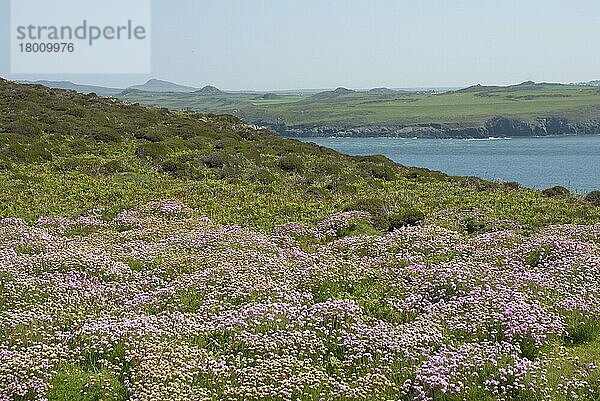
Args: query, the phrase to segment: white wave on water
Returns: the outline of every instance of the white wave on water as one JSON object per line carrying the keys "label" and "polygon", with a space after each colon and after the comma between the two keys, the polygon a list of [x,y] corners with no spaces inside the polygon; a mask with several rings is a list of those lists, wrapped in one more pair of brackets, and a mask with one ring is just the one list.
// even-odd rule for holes
{"label": "white wave on water", "polygon": [[487,138],[467,138],[464,140],[469,141],[484,141],[503,140],[510,140],[514,138],[508,137],[489,137]]}

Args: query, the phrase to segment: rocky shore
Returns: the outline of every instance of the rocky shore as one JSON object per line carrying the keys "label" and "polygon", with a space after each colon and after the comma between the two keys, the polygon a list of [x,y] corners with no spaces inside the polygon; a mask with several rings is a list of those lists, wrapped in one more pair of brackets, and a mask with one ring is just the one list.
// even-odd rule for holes
{"label": "rocky shore", "polygon": [[600,120],[592,120],[574,123],[563,118],[553,117],[540,117],[533,121],[524,121],[503,117],[493,117],[485,122],[483,126],[459,127],[436,123],[426,124],[381,126],[375,125],[353,127],[338,125],[307,125],[287,126],[283,124],[274,124],[262,121],[258,124],[265,126],[286,137],[327,137],[331,136],[344,137],[387,137],[450,138],[477,138],[500,137],[534,136],[575,135],[600,135]]}

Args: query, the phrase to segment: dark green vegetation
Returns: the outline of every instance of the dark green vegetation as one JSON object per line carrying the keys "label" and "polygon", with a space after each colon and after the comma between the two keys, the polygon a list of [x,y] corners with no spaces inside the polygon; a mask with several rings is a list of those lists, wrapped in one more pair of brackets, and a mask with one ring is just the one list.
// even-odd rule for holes
{"label": "dark green vegetation", "polygon": [[544,196],[539,192],[509,184],[494,183],[475,178],[449,177],[441,173],[398,165],[383,157],[349,157],[325,148],[282,138],[264,129],[255,129],[233,116],[204,114],[124,104],[119,101],[34,85],[22,85],[1,80],[0,85],[0,215],[23,217],[31,221],[45,215],[74,215],[96,208],[108,219],[120,210],[139,206],[156,199],[175,199],[218,221],[266,229],[280,223],[292,221],[315,222],[336,211],[358,209],[377,213],[379,229],[430,221],[443,225],[475,232],[498,228],[498,224],[528,228],[557,223],[586,223],[599,221],[600,209],[579,197],[569,195],[554,197]]}
{"label": "dark green vegetation", "polygon": [[[358,92],[342,88],[313,95],[281,95],[269,96],[252,93],[227,93],[219,91],[208,92],[201,90],[189,93],[160,93],[128,90],[117,96],[128,101],[179,109],[233,114],[247,121],[267,125],[286,135],[350,135],[373,136],[381,135],[408,136],[544,135],[549,134],[600,134],[598,123],[600,112],[600,90],[596,87],[526,82],[519,85],[504,87],[475,86],[457,91],[440,94],[403,92],[381,88],[365,92]],[[486,129],[482,131],[452,131],[466,128]],[[504,117],[500,122],[494,119],[499,116]],[[407,131],[400,128],[412,127]]]}
{"label": "dark green vegetation", "polygon": [[600,206],[600,191],[593,191],[591,192],[585,196],[584,200],[585,200],[597,206]]}
{"label": "dark green vegetation", "polygon": [[548,188],[542,191],[542,194],[549,197],[563,197],[568,196],[570,195],[570,191],[566,188],[561,186],[553,186],[555,187]]}

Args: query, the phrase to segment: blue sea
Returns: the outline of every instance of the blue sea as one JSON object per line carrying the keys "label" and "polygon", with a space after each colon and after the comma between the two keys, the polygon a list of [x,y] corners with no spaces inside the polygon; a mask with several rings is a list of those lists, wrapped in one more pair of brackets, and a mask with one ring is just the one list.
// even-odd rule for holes
{"label": "blue sea", "polygon": [[567,187],[573,192],[584,194],[593,190],[600,190],[600,135],[596,136],[572,136],[512,138],[464,139],[351,138],[297,138],[303,141],[315,143],[351,155],[370,155],[381,154],[403,165],[424,167],[451,175],[476,176],[492,180],[515,181],[532,188],[542,189],[557,185]]}

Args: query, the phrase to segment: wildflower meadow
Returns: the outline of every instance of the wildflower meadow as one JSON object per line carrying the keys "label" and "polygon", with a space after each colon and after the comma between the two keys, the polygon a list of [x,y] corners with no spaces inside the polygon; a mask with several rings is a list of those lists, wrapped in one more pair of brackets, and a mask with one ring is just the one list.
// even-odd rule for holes
{"label": "wildflower meadow", "polygon": [[600,400],[600,347],[598,341],[600,306],[600,224],[547,226],[530,235],[506,228],[474,235],[429,224],[400,227],[380,236],[357,233],[353,228],[371,224],[372,215],[361,211],[340,212],[316,224],[285,223],[266,233],[238,226],[218,224],[176,202],[154,202],[106,220],[93,212],[74,218],[46,217],[32,223],[16,218],[0,219],[0,400],[387,400]]}

